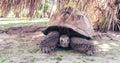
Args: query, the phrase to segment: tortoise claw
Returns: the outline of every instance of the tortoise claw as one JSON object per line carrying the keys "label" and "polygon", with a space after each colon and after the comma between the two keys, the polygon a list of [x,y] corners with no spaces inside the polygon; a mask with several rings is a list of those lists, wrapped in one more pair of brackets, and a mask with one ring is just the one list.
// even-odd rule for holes
{"label": "tortoise claw", "polygon": [[95,52],[91,50],[90,50],[86,52],[86,55],[90,56],[94,56],[95,54]]}
{"label": "tortoise claw", "polygon": [[54,51],[54,47],[42,47],[41,49],[40,47],[41,52],[46,53],[50,53]]}

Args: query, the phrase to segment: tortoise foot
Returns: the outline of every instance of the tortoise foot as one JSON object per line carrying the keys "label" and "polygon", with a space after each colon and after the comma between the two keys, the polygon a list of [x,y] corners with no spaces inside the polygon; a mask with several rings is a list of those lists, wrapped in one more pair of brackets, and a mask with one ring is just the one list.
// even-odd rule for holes
{"label": "tortoise foot", "polygon": [[57,31],[53,31],[51,32],[45,37],[44,38],[40,43],[40,50],[44,53],[49,53],[53,51],[54,51],[54,50],[58,43],[59,37],[59,33]]}

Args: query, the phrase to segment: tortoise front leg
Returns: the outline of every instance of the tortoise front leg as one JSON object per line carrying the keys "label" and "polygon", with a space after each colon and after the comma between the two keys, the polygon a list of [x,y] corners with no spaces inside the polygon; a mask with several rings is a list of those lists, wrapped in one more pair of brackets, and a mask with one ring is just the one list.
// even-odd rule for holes
{"label": "tortoise front leg", "polygon": [[53,31],[49,33],[40,43],[40,48],[43,53],[49,53],[53,51],[54,51],[54,50],[58,43],[59,39],[59,33],[57,31]]}
{"label": "tortoise front leg", "polygon": [[71,37],[71,43],[70,44],[71,48],[80,52],[82,52],[89,56],[91,56],[95,54],[95,47],[91,41],[89,40],[88,40],[81,38],[77,37],[73,37],[72,39]]}

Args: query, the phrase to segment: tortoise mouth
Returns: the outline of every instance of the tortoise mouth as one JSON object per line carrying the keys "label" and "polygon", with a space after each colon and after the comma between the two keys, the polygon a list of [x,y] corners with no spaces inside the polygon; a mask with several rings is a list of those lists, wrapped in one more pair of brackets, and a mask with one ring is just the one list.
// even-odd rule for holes
{"label": "tortoise mouth", "polygon": [[57,31],[61,34],[59,35],[67,35],[71,38],[72,37],[78,37],[88,39],[88,40],[91,39],[91,38],[83,35],[77,32],[70,28],[59,26],[51,26],[47,27],[45,30],[41,31],[46,35],[50,32],[53,31]]}

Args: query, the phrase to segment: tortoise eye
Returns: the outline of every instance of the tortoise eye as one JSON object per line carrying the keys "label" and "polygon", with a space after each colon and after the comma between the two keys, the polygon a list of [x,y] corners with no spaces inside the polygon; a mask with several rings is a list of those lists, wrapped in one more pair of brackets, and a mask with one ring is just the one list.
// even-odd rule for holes
{"label": "tortoise eye", "polygon": [[70,40],[67,40],[68,43],[70,43]]}
{"label": "tortoise eye", "polygon": [[60,41],[63,42],[63,40]]}

